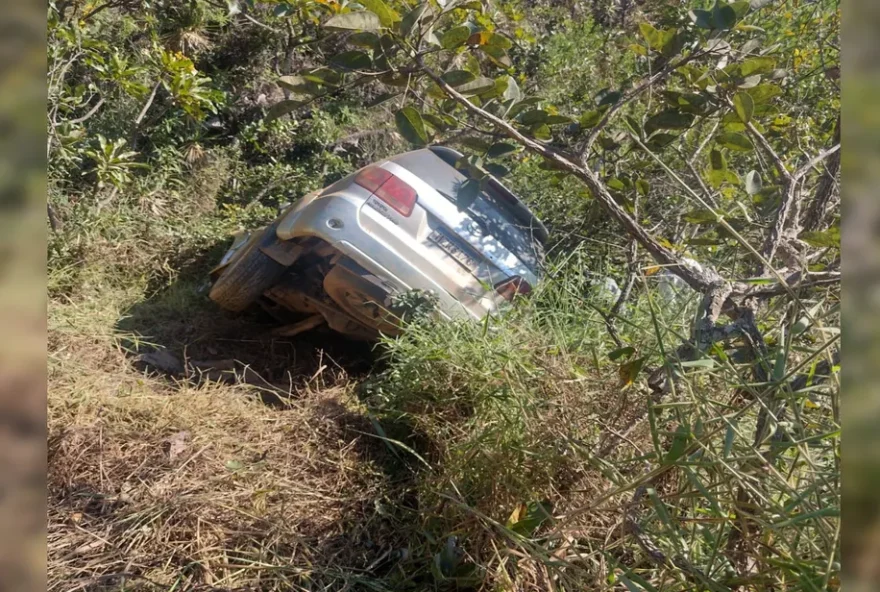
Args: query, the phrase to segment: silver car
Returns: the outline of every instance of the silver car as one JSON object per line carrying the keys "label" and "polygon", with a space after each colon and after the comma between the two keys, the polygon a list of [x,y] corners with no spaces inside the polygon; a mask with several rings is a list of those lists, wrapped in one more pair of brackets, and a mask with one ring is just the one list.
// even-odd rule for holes
{"label": "silver car", "polygon": [[283,321],[294,321],[279,329],[278,334],[291,335],[326,323],[332,330],[359,339],[375,339],[379,333],[396,333],[400,327],[397,303],[405,292],[433,293],[437,311],[442,317],[481,319],[518,295],[528,293],[539,279],[547,229],[514,194],[492,177],[475,198],[461,199],[460,190],[469,180],[468,173],[455,167],[462,155],[451,148],[435,146],[398,155],[364,168],[286,208],[272,224],[255,232],[239,234],[213,274],[210,298],[224,309],[238,312],[258,302]]}

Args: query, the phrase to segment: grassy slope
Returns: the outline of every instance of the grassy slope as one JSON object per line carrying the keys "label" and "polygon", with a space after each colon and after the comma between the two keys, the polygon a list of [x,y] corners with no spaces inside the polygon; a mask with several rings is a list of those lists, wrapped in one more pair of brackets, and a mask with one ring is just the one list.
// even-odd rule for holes
{"label": "grassy slope", "polygon": [[[50,274],[49,495],[50,589],[62,590],[73,584],[109,590],[205,585],[233,589],[247,585],[270,589],[342,587],[354,583],[395,590],[401,581],[431,582],[430,564],[450,533],[471,533],[472,559],[498,577],[499,559],[473,538],[498,539],[491,526],[444,504],[437,494],[451,475],[470,491],[474,511],[503,521],[518,502],[539,495],[575,506],[604,487],[601,470],[557,457],[557,441],[587,447],[597,444],[600,420],[625,426],[627,405],[588,369],[598,354],[585,345],[595,340],[598,324],[570,334],[552,333],[536,339],[536,326],[523,325],[516,335],[486,333],[478,326],[417,333],[425,346],[456,353],[432,372],[407,343],[399,345],[394,360],[406,376],[371,382],[370,401],[383,426],[377,429],[350,374],[361,374],[373,353],[318,337],[303,343],[265,340],[265,318],[226,318],[202,294],[203,273],[219,249],[209,245],[194,250],[175,268],[169,266],[169,244],[159,240],[153,253],[119,240],[108,253],[97,239],[86,263],[54,269]],[[236,359],[239,380],[149,374],[138,361],[137,352],[165,349],[182,361]],[[498,385],[517,391],[509,404],[534,406],[540,385],[541,409],[522,418],[533,426],[493,425],[508,412],[493,402]],[[447,400],[435,415],[447,423],[423,423],[436,412],[422,407],[415,423],[401,417],[399,409],[426,404],[420,385]],[[478,443],[449,434],[445,444],[437,435],[460,420],[477,430]],[[473,362],[475,392],[457,383],[456,369]],[[609,528],[614,513],[591,519],[589,528]],[[390,388],[405,399],[390,407],[380,401]],[[532,345],[539,358],[511,358],[509,354]],[[544,578],[534,565],[516,577],[531,580]],[[547,459],[523,457],[523,449],[544,450]],[[462,461],[461,453],[476,444],[480,449]],[[419,469],[423,461],[437,466],[435,472]],[[476,406],[487,414],[470,414],[462,409]],[[404,567],[389,571],[404,552]],[[536,359],[553,366],[535,369]]]}

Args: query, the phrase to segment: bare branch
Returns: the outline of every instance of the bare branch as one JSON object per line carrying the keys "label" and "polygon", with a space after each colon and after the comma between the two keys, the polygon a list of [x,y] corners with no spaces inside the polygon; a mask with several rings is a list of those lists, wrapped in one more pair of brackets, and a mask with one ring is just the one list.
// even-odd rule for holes
{"label": "bare branch", "polygon": [[105,102],[105,99],[102,97],[86,114],[81,117],[61,123],[76,124],[83,123],[92,117],[100,108]]}
{"label": "bare branch", "polygon": [[796,180],[798,180],[810,172],[811,169],[830,156],[838,152],[840,148],[840,143],[837,143],[836,145],[819,153],[793,175]]}
{"label": "bare branch", "polygon": [[254,24],[270,31],[277,34],[283,34],[283,31],[280,30],[265,24],[252,17],[246,13],[242,11],[241,15],[246,19]]}
{"label": "bare branch", "polygon": [[[755,127],[753,123],[748,122],[745,127],[755,139],[771,160],[781,177],[785,180],[790,182],[794,181],[793,175],[789,172],[780,156],[775,151],[772,146],[763,134]],[[731,107],[733,106],[732,101],[727,100]]]}
{"label": "bare branch", "polygon": [[767,274],[790,221],[797,222],[796,217],[801,196],[798,190],[798,183],[814,166],[826,158],[839,152],[840,147],[839,138],[836,145],[818,154],[793,174],[789,172],[785,164],[766,138],[750,121],[746,126],[752,136],[767,154],[782,178],[782,201],[773,223],[761,249],[761,254],[765,260],[762,264],[760,274]]}
{"label": "bare branch", "polygon": [[[841,159],[841,153],[839,149],[833,154],[829,156],[828,162],[817,184],[814,196],[805,214],[802,226],[804,230],[815,231],[822,227],[823,221],[834,191],[834,186],[840,171]],[[841,126],[840,118],[838,115],[833,141],[839,146],[840,142]]]}
{"label": "bare branch", "polygon": [[734,296],[743,296],[748,298],[763,299],[779,296],[787,293],[788,289],[800,289],[834,285],[840,283],[841,279],[841,272],[825,272],[809,273],[802,279],[803,274],[799,271],[785,279],[787,286],[777,285],[772,287],[757,289],[741,293],[734,292]]}
{"label": "bare branch", "polygon": [[151,93],[146,103],[136,118],[134,122],[135,126],[139,126],[146,115],[148,111],[154,100],[161,83],[162,82],[157,81],[153,88]]}

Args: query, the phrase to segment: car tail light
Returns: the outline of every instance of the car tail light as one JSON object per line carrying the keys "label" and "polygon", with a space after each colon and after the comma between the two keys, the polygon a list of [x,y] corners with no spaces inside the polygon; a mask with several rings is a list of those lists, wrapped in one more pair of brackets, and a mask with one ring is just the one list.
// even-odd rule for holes
{"label": "car tail light", "polygon": [[514,276],[500,282],[494,286],[496,292],[508,301],[512,301],[515,296],[520,295],[526,295],[530,293],[532,289],[531,285],[524,279],[518,276]]}
{"label": "car tail light", "polygon": [[355,182],[369,191],[404,216],[408,217],[412,214],[417,198],[416,191],[403,181],[388,171],[379,167],[369,167],[360,172],[356,177]]}

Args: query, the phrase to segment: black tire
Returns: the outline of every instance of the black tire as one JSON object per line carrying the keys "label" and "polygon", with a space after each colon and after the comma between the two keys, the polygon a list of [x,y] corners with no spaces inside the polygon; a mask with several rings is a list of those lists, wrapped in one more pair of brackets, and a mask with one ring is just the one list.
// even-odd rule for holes
{"label": "black tire", "polygon": [[262,252],[260,248],[270,246],[278,240],[276,236],[277,222],[267,227],[262,234],[250,242],[238,256],[222,271],[210,291],[209,297],[222,308],[231,312],[240,312],[246,309],[279,280],[287,268]]}

